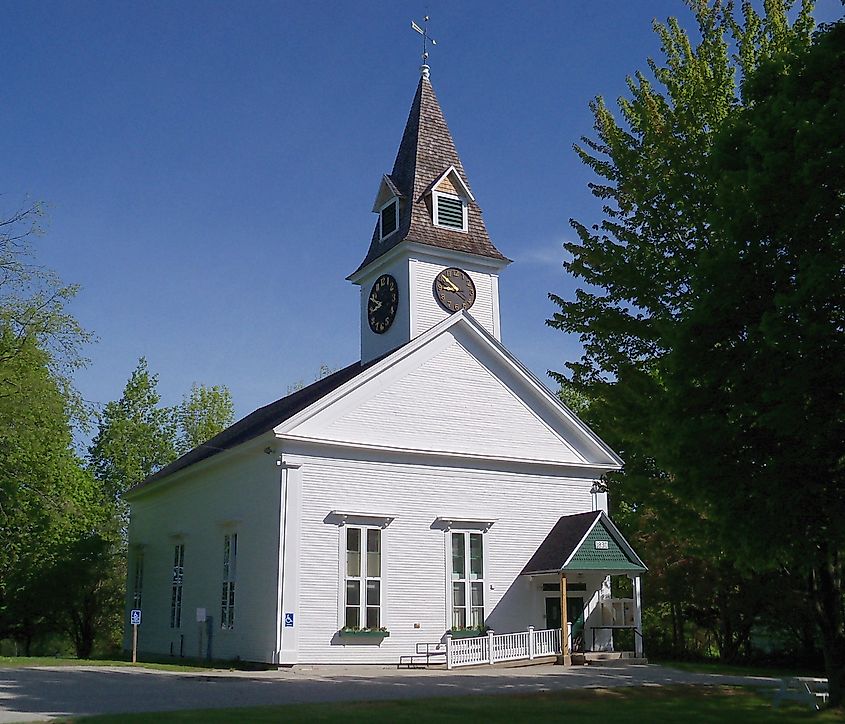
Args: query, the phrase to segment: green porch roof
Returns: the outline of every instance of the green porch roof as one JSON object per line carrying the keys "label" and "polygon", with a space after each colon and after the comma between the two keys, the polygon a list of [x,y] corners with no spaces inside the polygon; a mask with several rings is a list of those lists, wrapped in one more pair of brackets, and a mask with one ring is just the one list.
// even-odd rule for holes
{"label": "green porch roof", "polygon": [[558,520],[522,571],[522,575],[572,571],[642,572],[648,569],[608,516],[601,511],[592,511],[563,517]]}
{"label": "green porch roof", "polygon": [[645,566],[636,562],[624,551],[600,518],[586,536],[580,546],[576,549],[562,569],[566,571],[600,570],[643,571]]}

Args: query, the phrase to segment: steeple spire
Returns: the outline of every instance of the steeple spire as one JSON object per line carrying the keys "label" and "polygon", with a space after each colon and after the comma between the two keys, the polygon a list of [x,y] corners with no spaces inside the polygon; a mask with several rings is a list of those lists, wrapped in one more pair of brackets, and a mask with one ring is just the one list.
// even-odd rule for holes
{"label": "steeple spire", "polygon": [[[479,207],[471,193],[465,172],[429,78],[429,68],[425,63],[421,69],[421,75],[392,171],[385,181],[399,193],[399,215],[397,232],[381,239],[378,222],[368,252],[356,273],[384,254],[404,241],[415,242],[435,247],[486,257],[507,263],[508,261],[490,241]],[[445,228],[434,223],[432,209],[432,188],[452,167],[467,191],[466,206],[466,230],[458,230]]]}

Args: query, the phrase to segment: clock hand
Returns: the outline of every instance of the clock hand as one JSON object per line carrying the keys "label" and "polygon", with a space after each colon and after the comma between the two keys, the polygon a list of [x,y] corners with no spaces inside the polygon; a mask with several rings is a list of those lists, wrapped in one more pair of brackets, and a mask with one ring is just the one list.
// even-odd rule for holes
{"label": "clock hand", "polygon": [[459,289],[452,281],[445,277],[444,278],[443,276],[442,281],[445,285],[448,285],[449,291],[455,292],[459,292]]}
{"label": "clock hand", "polygon": [[370,300],[369,300],[372,304],[377,305],[373,310],[374,311],[378,310],[383,305],[381,301],[380,301],[373,295],[372,297],[371,295]]}

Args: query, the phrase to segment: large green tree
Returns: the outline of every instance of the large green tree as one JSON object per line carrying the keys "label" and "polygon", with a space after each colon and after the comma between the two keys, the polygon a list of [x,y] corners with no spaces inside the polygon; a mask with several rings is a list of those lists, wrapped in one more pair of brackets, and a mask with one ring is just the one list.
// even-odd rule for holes
{"label": "large green tree", "polygon": [[[677,647],[682,647],[686,620],[715,621],[723,655],[728,656],[743,644],[755,613],[745,606],[753,597],[740,592],[700,601],[701,590],[685,583],[687,571],[706,571],[713,581],[730,574],[742,590],[754,586],[755,574],[732,570],[732,555],[715,542],[711,520],[676,488],[677,474],[669,467],[660,430],[666,407],[666,386],[662,364],[673,345],[681,319],[692,302],[691,287],[701,257],[723,232],[711,224],[718,177],[710,159],[719,128],[747,102],[740,82],[768,60],[809,45],[813,26],[811,1],[802,2],[790,21],[794,3],[783,0],[765,0],[761,14],[746,2],[737,16],[733,2],[688,0],[695,20],[695,41],[675,19],[655,24],[664,60],[648,59],[648,71],[628,78],[629,96],[618,99],[618,118],[601,97],[592,102],[596,136],[584,139],[575,151],[599,178],[590,188],[603,205],[603,217],[597,223],[572,222],[578,238],[564,246],[572,257],[564,266],[582,285],[571,299],[550,295],[559,308],[548,324],[581,338],[585,354],[556,376],[561,383],[590,400],[589,420],[626,461],[625,470],[607,480],[617,515],[658,563],[659,578],[650,590],[663,594]],[[702,615],[701,606],[718,610],[717,616]]]}
{"label": "large green tree", "polygon": [[56,560],[56,546],[67,544],[98,523],[96,511],[101,510],[96,488],[73,449],[73,428],[84,421],[84,411],[69,377],[84,361],[82,350],[89,337],[66,308],[76,291],[36,260],[35,243],[45,211],[40,203],[25,204],[0,218],[0,541],[0,636],[19,640],[27,650],[34,640],[62,630],[50,607],[51,596],[43,596],[44,574]]}
{"label": "large green tree", "polygon": [[812,47],[799,46],[760,64],[744,85],[746,105],[724,122],[710,159],[717,192],[709,220],[715,233],[692,278],[689,301],[672,338],[671,349],[663,364],[667,403],[661,430],[667,464],[676,472],[684,495],[705,511],[719,531],[719,538],[742,562],[807,580],[822,640],[832,705],[842,704],[845,694],[845,280],[845,25],[839,24],[821,33]]}
{"label": "large green tree", "polygon": [[97,489],[73,449],[70,401],[65,386],[50,370],[50,356],[31,336],[23,342],[12,328],[0,327],[0,350],[15,349],[0,360],[3,393],[0,397],[0,540],[4,541],[0,549],[0,636],[19,640],[27,650],[32,641],[51,632],[60,632],[62,627],[54,615],[55,591],[46,591],[44,585],[50,578],[44,575],[55,563],[58,547],[70,545],[81,536],[105,522]]}

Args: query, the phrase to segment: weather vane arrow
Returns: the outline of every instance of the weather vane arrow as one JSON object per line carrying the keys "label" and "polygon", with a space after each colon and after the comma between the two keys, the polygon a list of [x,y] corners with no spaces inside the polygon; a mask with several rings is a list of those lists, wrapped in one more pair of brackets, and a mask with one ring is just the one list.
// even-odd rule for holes
{"label": "weather vane arrow", "polygon": [[424,18],[424,25],[422,28],[413,20],[411,24],[412,29],[422,36],[423,42],[423,48],[422,57],[424,73],[427,74],[428,65],[427,61],[429,56],[428,49],[428,43],[430,42],[432,46],[437,45],[437,41],[430,37],[428,33],[428,27],[429,17],[427,14]]}

